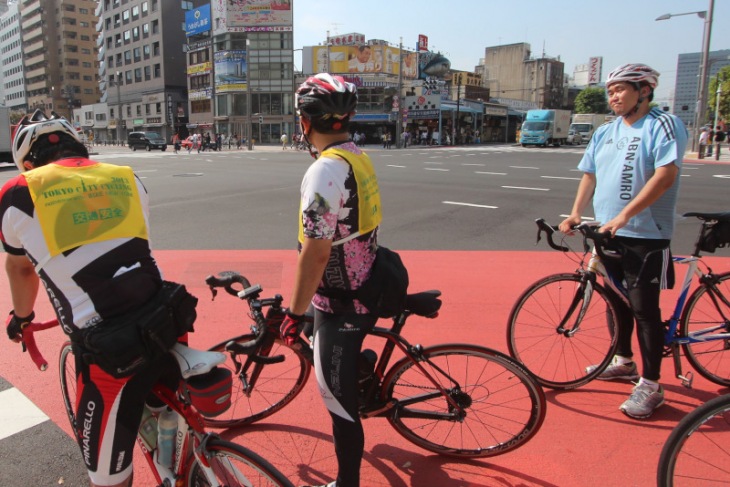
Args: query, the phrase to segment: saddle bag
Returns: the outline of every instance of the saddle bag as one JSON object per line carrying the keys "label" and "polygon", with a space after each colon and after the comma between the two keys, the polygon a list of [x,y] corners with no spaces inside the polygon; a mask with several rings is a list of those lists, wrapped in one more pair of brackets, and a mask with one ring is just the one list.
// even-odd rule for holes
{"label": "saddle bag", "polygon": [[225,368],[215,367],[208,373],[191,377],[186,381],[191,402],[200,414],[206,417],[214,417],[218,416],[230,408],[231,404],[232,388],[232,372]]}
{"label": "saddle bag", "polygon": [[724,248],[730,246],[730,221],[716,221],[711,223],[707,222],[703,224],[700,239],[700,250],[707,252],[714,253],[717,248]]}

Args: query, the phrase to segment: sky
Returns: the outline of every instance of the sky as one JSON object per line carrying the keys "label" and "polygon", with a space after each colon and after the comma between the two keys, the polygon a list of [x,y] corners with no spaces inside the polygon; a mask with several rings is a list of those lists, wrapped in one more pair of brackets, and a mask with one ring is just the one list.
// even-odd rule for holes
{"label": "sky", "polygon": [[[670,98],[675,82],[678,54],[701,52],[705,22],[695,14],[678,16],[662,21],[654,21],[658,16],[709,10],[710,0],[446,0],[369,0],[356,3],[348,0],[292,0],[294,19],[294,48],[323,44],[328,30],[331,35],[357,32],[365,35],[365,39],[381,39],[396,45],[402,40],[405,47],[414,49],[419,34],[428,35],[430,49],[444,53],[454,69],[472,71],[484,54],[485,47],[524,42],[531,44],[533,56],[559,57],[565,64],[565,73],[571,75],[575,66],[588,63],[590,57],[603,56],[602,82],[614,67],[631,62],[642,62],[661,72],[656,99]],[[730,49],[730,0],[715,0],[711,34],[710,51]],[[295,65],[301,69],[301,52],[295,52]]]}

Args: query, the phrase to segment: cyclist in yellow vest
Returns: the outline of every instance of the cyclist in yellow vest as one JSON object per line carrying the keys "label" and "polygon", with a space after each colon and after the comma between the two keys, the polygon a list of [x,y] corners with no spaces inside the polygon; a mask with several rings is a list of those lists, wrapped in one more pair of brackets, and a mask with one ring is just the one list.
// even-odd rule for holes
{"label": "cyclist in yellow vest", "polygon": [[[14,341],[21,341],[23,327],[34,319],[34,307],[40,284],[44,284],[60,325],[73,340],[94,329],[122,322],[122,332],[136,333],[136,323],[128,319],[131,314],[144,311],[162,285],[162,277],[150,250],[148,230],[149,214],[147,191],[129,167],[99,163],[88,159],[88,151],[69,122],[54,114],[49,119],[39,110],[20,122],[13,139],[13,155],[20,174],[8,181],[0,191],[0,239],[6,254],[6,268],[13,306],[6,322],[8,337]],[[133,449],[146,398],[161,374],[173,373],[171,386],[177,384],[176,365],[167,357],[153,360],[135,373],[117,379],[96,363],[88,364],[76,354],[77,389],[76,410],[81,421],[76,425],[76,434],[92,486],[131,486]],[[128,350],[113,344],[109,356],[124,356]],[[141,363],[144,359],[134,355],[130,364]]]}
{"label": "cyclist in yellow vest", "polygon": [[320,392],[332,418],[335,449],[338,462],[338,476],[327,487],[358,487],[361,459],[364,447],[364,433],[358,413],[358,376],[363,340],[378,320],[361,302],[346,295],[359,288],[369,278],[376,253],[378,226],[381,220],[380,196],[377,179],[369,157],[349,137],[349,125],[357,104],[356,88],[341,77],[328,74],[318,74],[307,79],[296,91],[296,102],[303,137],[320,155],[307,171],[302,182],[299,215],[299,254],[294,287],[287,316],[281,326],[282,338],[291,344],[299,333],[304,314],[311,303],[315,309],[314,336],[315,370]]}

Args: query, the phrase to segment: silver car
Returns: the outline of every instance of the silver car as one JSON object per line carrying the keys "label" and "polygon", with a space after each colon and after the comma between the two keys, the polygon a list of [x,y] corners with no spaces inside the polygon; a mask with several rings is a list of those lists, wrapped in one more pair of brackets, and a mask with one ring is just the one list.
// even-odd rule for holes
{"label": "silver car", "polygon": [[581,145],[582,143],[582,137],[581,133],[574,130],[569,130],[567,138],[567,144],[574,145]]}

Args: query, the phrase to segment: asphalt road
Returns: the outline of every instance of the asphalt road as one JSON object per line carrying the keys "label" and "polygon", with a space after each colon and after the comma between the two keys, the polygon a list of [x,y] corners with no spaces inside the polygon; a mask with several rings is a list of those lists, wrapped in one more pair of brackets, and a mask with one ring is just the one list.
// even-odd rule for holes
{"label": "asphalt road", "polygon": [[[376,169],[381,188],[384,219],[380,241],[396,249],[411,250],[535,250],[535,218],[542,217],[556,224],[570,211],[580,175],[576,168],[584,148],[524,148],[511,145],[473,147],[391,150],[374,147],[368,149]],[[296,242],[296,214],[301,177],[312,160],[307,153],[273,148],[215,153],[132,152],[125,148],[101,148],[94,158],[101,161],[132,166],[150,191],[154,248],[166,249],[294,249]],[[730,164],[686,163],[683,168],[678,214],[693,211],[728,211],[727,194]],[[696,219],[678,222],[673,249],[678,253],[690,252],[697,230]],[[14,175],[14,170],[0,171],[0,182]]]}

